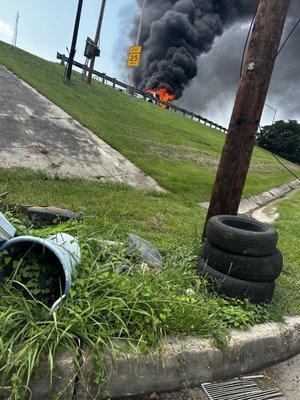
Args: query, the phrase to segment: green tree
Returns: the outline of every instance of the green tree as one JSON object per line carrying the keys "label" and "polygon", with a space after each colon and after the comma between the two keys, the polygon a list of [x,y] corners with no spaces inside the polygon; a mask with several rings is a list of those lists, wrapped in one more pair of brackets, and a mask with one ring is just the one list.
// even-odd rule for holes
{"label": "green tree", "polygon": [[281,120],[272,125],[262,127],[260,133],[258,133],[256,140],[257,145],[282,157],[296,163],[300,164],[300,124],[295,120],[290,120],[287,122]]}

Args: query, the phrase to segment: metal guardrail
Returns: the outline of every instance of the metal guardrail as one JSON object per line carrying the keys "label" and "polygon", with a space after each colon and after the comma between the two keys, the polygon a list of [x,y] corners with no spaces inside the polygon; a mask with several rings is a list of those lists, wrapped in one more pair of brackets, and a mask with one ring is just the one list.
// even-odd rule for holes
{"label": "metal guardrail", "polygon": [[[180,112],[184,116],[190,116],[194,120],[196,119],[198,122],[209,126],[226,133],[228,129],[212,121],[205,118],[200,115],[179,107],[173,104],[164,102],[143,91],[137,90],[139,89],[132,88],[132,93],[133,95],[137,94],[141,96],[146,100],[150,100],[156,104],[162,104],[167,105],[167,108],[172,110],[175,112]],[[93,70],[93,75],[99,79],[101,78],[104,85],[107,82],[111,82],[113,88],[120,87],[126,90],[130,87],[127,84],[98,71]],[[57,59],[58,59],[64,62],[68,62],[68,58],[63,54],[57,53]],[[73,65],[83,70],[86,69],[85,65],[76,61],[74,61]]]}

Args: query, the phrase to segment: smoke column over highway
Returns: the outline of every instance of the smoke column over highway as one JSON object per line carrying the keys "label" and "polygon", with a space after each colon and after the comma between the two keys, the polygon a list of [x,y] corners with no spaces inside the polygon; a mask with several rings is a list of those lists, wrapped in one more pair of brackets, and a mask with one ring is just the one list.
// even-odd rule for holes
{"label": "smoke column over highway", "polygon": [[[239,79],[242,54],[252,15],[245,20],[238,20],[226,27],[222,36],[217,38],[211,51],[198,58],[198,73],[184,93],[183,97],[176,103],[179,106],[203,115],[209,119],[215,120],[223,126],[227,126],[231,114]],[[266,103],[278,109],[276,119],[300,119],[300,44],[300,24],[296,29],[277,58]],[[288,16],[282,38],[282,43],[300,18],[300,0],[291,0]],[[274,113],[266,106],[262,121],[263,125],[272,123]]]}
{"label": "smoke column over highway", "polygon": [[[145,11],[141,43],[143,47],[141,66],[135,70],[134,78],[135,84],[141,90],[152,88],[156,89],[165,88],[179,99],[191,80],[196,76],[198,71],[197,58],[202,54],[210,51],[216,37],[222,35],[225,26],[230,25],[237,20],[248,16],[255,11],[258,0],[148,0]],[[139,18],[138,14],[134,20],[134,28],[132,32],[132,37],[136,34]],[[139,5],[142,6],[142,0],[137,0]]]}

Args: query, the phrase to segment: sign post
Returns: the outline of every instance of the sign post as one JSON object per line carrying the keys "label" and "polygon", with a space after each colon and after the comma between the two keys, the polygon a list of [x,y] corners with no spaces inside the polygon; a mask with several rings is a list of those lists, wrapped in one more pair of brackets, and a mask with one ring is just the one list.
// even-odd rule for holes
{"label": "sign post", "polygon": [[134,94],[134,87],[133,83],[134,73],[134,68],[138,67],[140,64],[141,55],[142,51],[142,47],[140,45],[142,29],[143,19],[147,0],[143,0],[143,3],[140,18],[139,24],[136,41],[136,45],[131,47],[130,50],[128,58],[128,66],[131,67],[130,82],[127,91],[128,94]]}

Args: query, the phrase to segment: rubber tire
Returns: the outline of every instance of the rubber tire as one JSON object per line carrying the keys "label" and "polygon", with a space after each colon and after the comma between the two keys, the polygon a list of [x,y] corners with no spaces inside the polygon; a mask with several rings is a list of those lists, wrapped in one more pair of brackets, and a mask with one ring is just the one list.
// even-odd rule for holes
{"label": "rubber tire", "polygon": [[234,278],[254,282],[271,282],[277,279],[282,272],[283,264],[283,258],[281,252],[276,249],[274,253],[268,256],[264,256],[258,257],[239,255],[227,252],[214,246],[207,240],[206,240],[203,251],[203,258],[211,267],[217,271]]}
{"label": "rubber tire", "polygon": [[202,275],[206,276],[209,282],[209,287],[212,291],[224,296],[231,298],[248,299],[253,303],[256,304],[266,303],[271,301],[273,297],[275,286],[275,282],[252,282],[240,280],[227,276],[215,270],[209,266],[201,259],[198,264],[198,272]]}
{"label": "rubber tire", "polygon": [[209,219],[206,230],[206,237],[210,243],[223,250],[236,254],[254,256],[265,256],[273,254],[275,252],[278,239],[278,235],[274,228],[250,218],[240,216],[222,215],[218,215]]}

